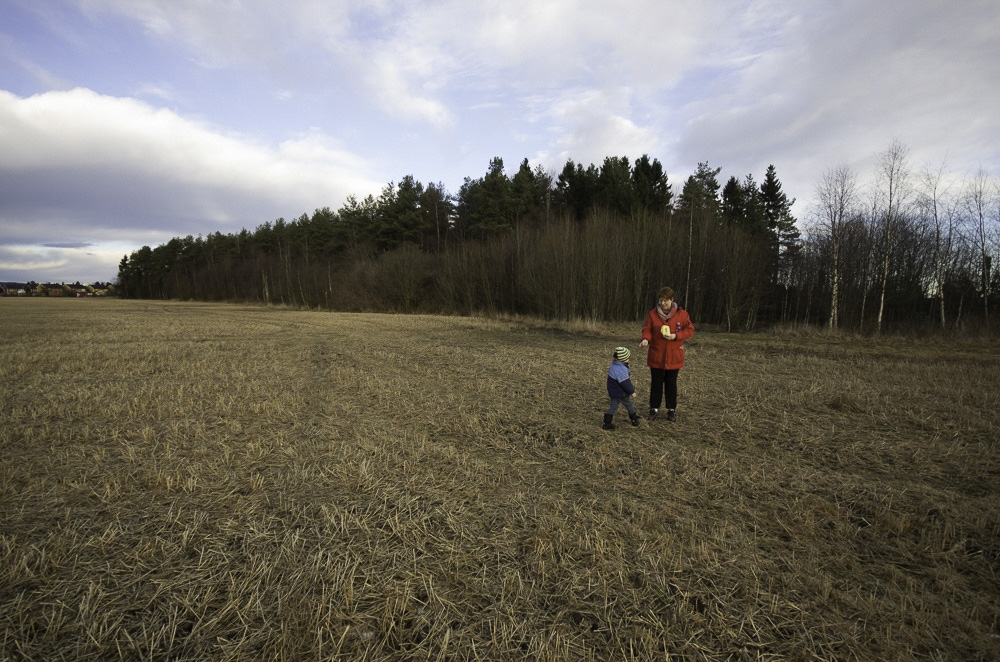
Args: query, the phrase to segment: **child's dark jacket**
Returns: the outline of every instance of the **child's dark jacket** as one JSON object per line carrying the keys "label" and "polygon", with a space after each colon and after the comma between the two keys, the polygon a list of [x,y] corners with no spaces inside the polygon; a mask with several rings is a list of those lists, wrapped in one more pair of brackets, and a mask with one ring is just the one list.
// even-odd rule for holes
{"label": "child's dark jacket", "polygon": [[608,394],[611,399],[623,400],[629,397],[635,392],[635,388],[631,382],[629,369],[628,365],[617,360],[613,360],[608,372],[607,385]]}

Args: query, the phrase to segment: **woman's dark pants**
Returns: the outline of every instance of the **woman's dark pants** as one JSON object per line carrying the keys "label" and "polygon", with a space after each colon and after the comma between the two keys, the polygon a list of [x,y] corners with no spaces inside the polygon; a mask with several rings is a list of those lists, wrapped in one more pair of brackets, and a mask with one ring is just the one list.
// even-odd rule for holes
{"label": "woman's dark pants", "polygon": [[667,370],[650,368],[651,377],[650,394],[650,409],[659,409],[665,397],[665,405],[667,409],[676,409],[677,403],[677,379],[679,370]]}

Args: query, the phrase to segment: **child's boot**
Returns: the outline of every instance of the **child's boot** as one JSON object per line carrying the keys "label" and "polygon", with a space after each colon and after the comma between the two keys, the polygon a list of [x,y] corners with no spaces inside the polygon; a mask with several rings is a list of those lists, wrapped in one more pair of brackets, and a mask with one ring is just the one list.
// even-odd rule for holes
{"label": "child's boot", "polygon": [[638,427],[639,425],[640,418],[637,412],[634,414],[630,414],[630,418],[632,426]]}
{"label": "child's boot", "polygon": [[603,425],[603,429],[608,430],[613,430],[617,427],[612,423],[613,418],[613,414],[604,414]]}

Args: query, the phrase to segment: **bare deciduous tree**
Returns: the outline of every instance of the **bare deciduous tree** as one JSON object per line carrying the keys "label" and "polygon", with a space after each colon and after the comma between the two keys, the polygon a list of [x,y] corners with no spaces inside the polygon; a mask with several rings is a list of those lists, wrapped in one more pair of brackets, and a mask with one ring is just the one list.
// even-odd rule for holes
{"label": "bare deciduous tree", "polygon": [[969,183],[966,191],[965,202],[971,224],[972,241],[976,249],[979,265],[981,293],[983,301],[983,317],[986,332],[989,336],[989,297],[992,266],[991,243],[992,236],[990,216],[993,211],[994,202],[991,198],[997,197],[996,188],[991,186],[988,173],[981,167],[977,171]]}
{"label": "bare deciduous tree", "polygon": [[946,318],[945,285],[947,270],[953,244],[954,220],[954,209],[950,202],[947,186],[944,182],[945,161],[943,161],[936,172],[926,168],[920,176],[920,189],[917,202],[920,211],[934,238],[934,279],[935,295],[938,299],[941,329],[946,329]]}
{"label": "bare deciduous tree", "polygon": [[868,296],[875,277],[874,273],[877,268],[875,262],[877,258],[874,252],[876,243],[875,238],[878,231],[878,223],[880,203],[880,192],[876,189],[872,189],[864,213],[859,213],[864,232],[864,252],[861,257],[862,265],[860,272],[859,286],[861,291],[861,302],[860,309],[859,330],[864,331]]}
{"label": "bare deciduous tree", "polygon": [[838,327],[839,288],[840,274],[840,253],[847,217],[855,203],[857,192],[857,180],[855,172],[851,166],[843,164],[825,171],[816,187],[817,220],[822,229],[828,233],[831,241],[832,256],[831,273],[832,285],[831,308],[829,320],[829,327],[832,331]]}
{"label": "bare deciduous tree", "polygon": [[895,138],[888,148],[877,156],[877,185],[884,195],[885,206],[883,218],[884,222],[884,256],[881,293],[877,323],[877,333],[881,333],[892,251],[893,233],[895,225],[904,220],[904,208],[910,194],[908,160],[909,162],[909,148]]}

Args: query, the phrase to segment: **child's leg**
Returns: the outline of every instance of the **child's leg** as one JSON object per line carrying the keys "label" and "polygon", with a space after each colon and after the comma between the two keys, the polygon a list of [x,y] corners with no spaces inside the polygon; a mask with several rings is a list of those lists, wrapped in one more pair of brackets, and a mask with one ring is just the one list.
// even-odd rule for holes
{"label": "child's leg", "polygon": [[612,430],[617,429],[613,423],[613,417],[620,403],[620,401],[614,398],[610,398],[609,407],[608,411],[604,414],[603,421],[603,429],[608,430]]}
{"label": "child's leg", "polygon": [[637,427],[639,426],[640,418],[636,410],[634,403],[632,402],[632,398],[627,398],[624,402],[628,411],[629,416],[632,426]]}
{"label": "child's leg", "polygon": [[635,406],[632,401],[632,398],[628,398],[622,401],[626,408],[631,419],[635,419],[637,415]]}

